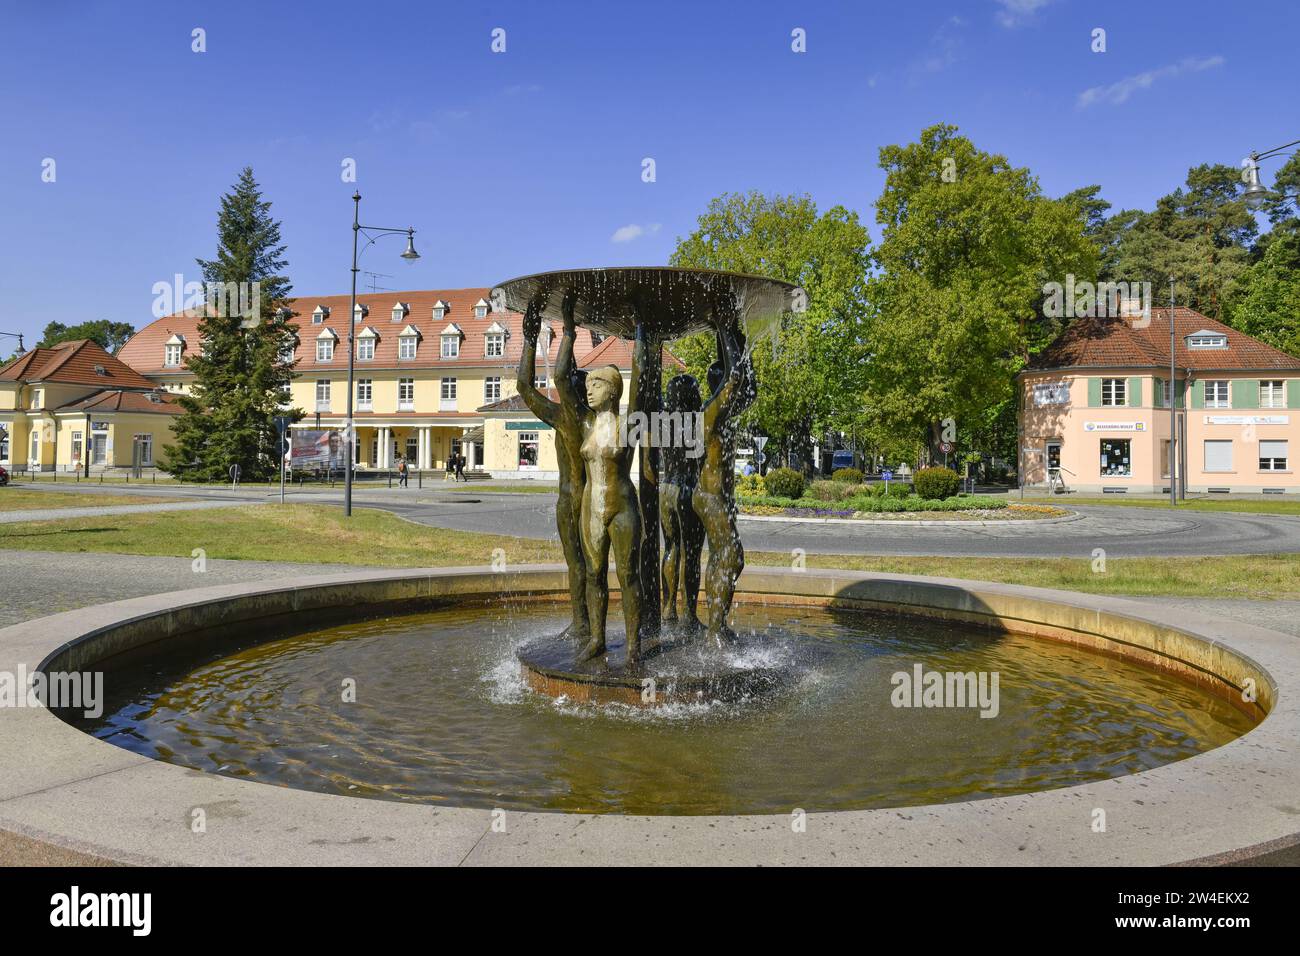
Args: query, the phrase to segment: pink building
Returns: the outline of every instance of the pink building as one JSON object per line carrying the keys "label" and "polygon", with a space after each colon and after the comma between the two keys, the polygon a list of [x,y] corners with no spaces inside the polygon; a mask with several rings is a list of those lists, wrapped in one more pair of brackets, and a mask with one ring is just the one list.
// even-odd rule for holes
{"label": "pink building", "polygon": [[[1167,492],[1169,488],[1170,390],[1170,310],[1153,310],[1151,317],[1077,319],[1017,377],[1021,403],[1020,464],[1027,486],[1047,487],[1050,471],[1058,468],[1067,489],[1096,492]],[[1300,360],[1187,308],[1174,309],[1177,476],[1185,475],[1188,493],[1298,493],[1300,488],[1292,456],[1300,452]]]}

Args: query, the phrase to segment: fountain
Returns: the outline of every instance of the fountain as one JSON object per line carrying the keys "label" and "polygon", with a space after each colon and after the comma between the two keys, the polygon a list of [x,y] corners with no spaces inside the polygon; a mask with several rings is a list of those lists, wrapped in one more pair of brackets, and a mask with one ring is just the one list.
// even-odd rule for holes
{"label": "fountain", "polygon": [[[569,571],[572,620],[558,637],[522,649],[518,657],[530,686],[541,693],[583,701],[657,704],[748,695],[780,683],[778,671],[736,662],[744,655],[723,653],[744,643],[728,623],[736,582],[744,566],[734,499],[735,422],[758,394],[749,342],[774,331],[799,300],[794,285],[760,277],[715,271],[652,267],[552,271],[505,281],[492,290],[494,307],[524,313],[524,347],[517,388],[530,410],[555,431],[560,475],[556,525]],[[626,415],[619,417],[623,378],[615,365],[578,373],[572,356],[578,326],[633,341],[633,363]],[[709,371],[707,398],[692,376],[677,376],[661,394],[663,344],[697,331],[714,335],[718,358]],[[559,401],[553,401],[534,388],[536,344],[544,320],[562,327],[554,378]],[[624,625],[620,641],[607,636],[610,554],[616,566]],[[704,622],[696,614],[703,540],[708,540]],[[661,528],[668,552],[661,563]]]}

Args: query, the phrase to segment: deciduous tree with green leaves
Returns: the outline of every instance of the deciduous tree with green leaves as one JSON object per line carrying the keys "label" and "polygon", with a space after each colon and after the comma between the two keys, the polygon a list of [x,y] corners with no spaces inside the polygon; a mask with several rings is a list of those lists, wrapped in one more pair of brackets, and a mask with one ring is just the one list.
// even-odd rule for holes
{"label": "deciduous tree with green leaves", "polygon": [[[740,423],[769,435],[768,453],[809,463],[812,439],[843,416],[852,414],[860,404],[865,350],[861,332],[866,307],[865,287],[870,237],[855,213],[838,205],[821,214],[808,195],[768,196],[753,191],[745,194],[725,194],[714,199],[690,235],[680,240],[669,262],[675,266],[725,270],[759,275],[796,284],[807,293],[807,311],[788,316],[773,341],[750,341],[759,388],[758,398]],[[704,334],[677,341],[671,347],[702,383],[715,354],[713,338]]]}
{"label": "deciduous tree with green leaves", "polygon": [[1046,197],[1029,170],[1012,166],[1005,157],[981,151],[952,125],[940,124],[923,130],[918,142],[880,149],[880,166],[886,173],[886,184],[875,209],[883,231],[873,256],[877,271],[870,284],[868,402],[886,429],[927,438],[934,456],[947,419],[958,429],[989,419],[991,411],[1010,399],[1013,378],[1033,345],[1054,337],[1060,326],[1043,321],[1044,284],[1051,281],[1064,283],[1068,273],[1091,282],[1097,272],[1097,246],[1085,235],[1096,190],[1062,200]]}
{"label": "deciduous tree with green leaves", "polygon": [[48,323],[37,347],[48,348],[63,342],[76,341],[85,339],[93,341],[112,354],[116,354],[134,332],[134,327],[129,323],[101,319],[88,321],[70,326],[56,321]]}
{"label": "deciduous tree with green leaves", "polygon": [[197,326],[201,348],[189,354],[185,362],[196,378],[190,392],[177,398],[184,411],[173,425],[175,442],[164,450],[164,466],[174,474],[193,480],[224,481],[232,465],[238,464],[245,480],[263,480],[279,471],[279,441],[273,418],[281,414],[303,415],[300,410],[286,408],[288,387],[292,376],[295,329],[289,322],[288,302],[291,290],[279,223],[270,216],[271,202],[264,200],[251,168],[244,168],[232,190],[221,198],[216,258],[209,260],[197,259],[209,288],[245,289],[247,310],[231,308],[228,296],[210,297]]}

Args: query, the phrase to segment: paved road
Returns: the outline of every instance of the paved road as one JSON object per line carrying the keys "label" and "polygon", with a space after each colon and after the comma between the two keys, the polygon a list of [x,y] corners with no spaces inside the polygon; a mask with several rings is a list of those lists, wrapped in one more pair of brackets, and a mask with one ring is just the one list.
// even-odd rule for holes
{"label": "paved road", "polygon": [[[1178,511],[1115,505],[1075,507],[1083,519],[1064,523],[929,527],[871,524],[862,526],[741,521],[742,541],[750,550],[785,551],[800,547],[809,553],[1034,557],[1089,557],[1095,548],[1104,548],[1108,557],[1177,556],[1257,553],[1300,553],[1300,516],[1259,515],[1239,513]],[[549,493],[457,493],[440,487],[396,489],[359,487],[354,498],[357,506],[380,507],[423,524],[460,530],[547,539],[555,536],[554,499]],[[189,497],[225,503],[263,501],[279,497],[266,489],[214,489],[132,486],[131,493]],[[290,494],[288,500],[340,503],[341,490],[314,489]],[[99,494],[100,486],[85,485],[67,494]]]}

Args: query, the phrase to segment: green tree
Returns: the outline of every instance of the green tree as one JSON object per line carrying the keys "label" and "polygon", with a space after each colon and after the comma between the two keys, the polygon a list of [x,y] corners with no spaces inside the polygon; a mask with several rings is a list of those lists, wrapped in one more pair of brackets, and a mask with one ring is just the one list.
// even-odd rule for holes
{"label": "green tree", "polygon": [[[270,202],[263,199],[250,167],[243,169],[232,191],[222,197],[217,225],[217,254],[215,260],[198,259],[209,295],[197,328],[202,348],[185,362],[196,378],[190,393],[177,398],[184,411],[173,426],[176,442],[165,450],[164,466],[172,473],[197,480],[224,480],[232,463],[239,465],[245,480],[262,480],[279,472],[278,436],[273,417],[290,412],[283,406],[292,374],[295,333],[287,307],[292,285],[282,272],[286,266],[279,222],[270,217]],[[293,409],[291,415],[300,419],[302,411]]]}
{"label": "green tree", "polygon": [[1243,184],[1238,170],[1226,165],[1202,165],[1189,169],[1185,186],[1159,199],[1151,212],[1125,210],[1108,219],[1100,234],[1103,264],[1102,277],[1112,281],[1149,282],[1155,296],[1167,288],[1170,275],[1175,278],[1175,300],[1215,319],[1226,318],[1234,288],[1251,262],[1250,248],[1257,234],[1256,221],[1240,197]]}
{"label": "green tree", "polygon": [[1010,400],[1013,378],[1029,352],[1057,335],[1059,324],[1043,321],[1044,285],[1051,281],[1064,283],[1068,274],[1091,282],[1097,270],[1097,245],[1085,235],[1096,190],[1059,200],[1044,196],[1029,170],[1012,166],[1005,157],[980,151],[953,126],[941,124],[924,129],[918,142],[880,149],[880,167],[886,171],[886,186],[875,208],[884,232],[873,256],[878,269],[869,291],[874,308],[869,314],[870,361],[867,367],[867,397],[883,428],[928,440],[933,456],[948,419],[959,430],[998,418],[998,406]]}
{"label": "green tree", "polygon": [[37,347],[48,348],[64,342],[90,339],[112,354],[116,354],[135,331],[130,323],[102,319],[89,321],[71,326],[55,321],[47,324]]}
{"label": "green tree", "polygon": [[1247,269],[1241,278],[1232,312],[1232,325],[1241,331],[1294,356],[1300,357],[1300,234],[1285,233],[1268,243],[1262,259]]}
{"label": "green tree", "polygon": [[[821,214],[807,195],[769,196],[754,192],[718,196],[699,219],[696,230],[680,241],[669,262],[675,266],[725,270],[760,275],[796,284],[807,293],[807,310],[788,317],[770,341],[749,340],[759,386],[759,396],[740,424],[769,435],[768,453],[809,462],[812,439],[855,411],[860,402],[865,347],[860,333],[866,308],[865,285],[870,237],[856,214],[838,205]],[[702,383],[715,354],[713,338],[704,334],[680,340],[671,346]]]}

